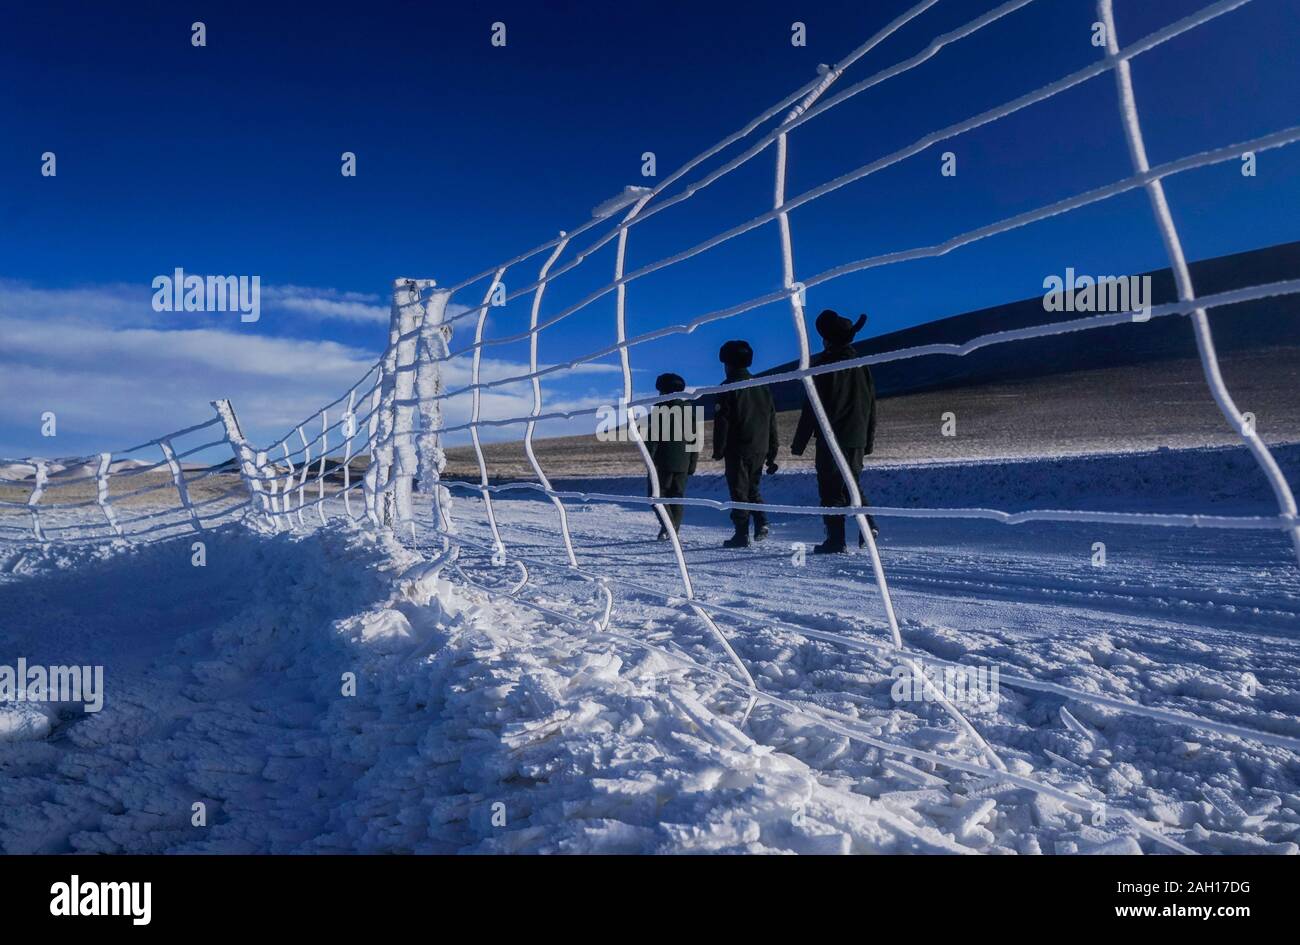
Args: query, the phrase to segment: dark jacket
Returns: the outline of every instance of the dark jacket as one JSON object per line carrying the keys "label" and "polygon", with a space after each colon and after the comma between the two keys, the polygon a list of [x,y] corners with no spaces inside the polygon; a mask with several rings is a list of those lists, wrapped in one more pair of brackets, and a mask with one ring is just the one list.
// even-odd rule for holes
{"label": "dark jacket", "polygon": [[[864,365],[844,370],[815,376],[814,382],[832,429],[841,448],[846,450],[860,448],[869,454],[873,451],[876,422],[876,402],[874,382],[869,368]],[[812,436],[821,437],[821,431],[810,403],[805,399],[791,448],[792,454],[801,455]],[[813,358],[810,363],[815,366],[859,357],[857,351],[849,344],[824,351]]]}
{"label": "dark jacket", "polygon": [[[754,457],[773,463],[778,451],[777,429],[774,405],[770,391],[765,385],[718,393],[715,409],[713,432],[713,459],[720,459],[726,456]],[[729,383],[753,377],[746,368],[730,369],[724,383]]]}
{"label": "dark jacket", "polygon": [[[673,400],[654,406],[647,420],[645,442],[656,469],[662,473],[682,473],[695,474],[701,449],[687,450],[688,433],[693,440],[701,441],[703,430],[686,415],[693,410],[693,405],[683,400]],[[672,413],[661,408],[676,408]]]}

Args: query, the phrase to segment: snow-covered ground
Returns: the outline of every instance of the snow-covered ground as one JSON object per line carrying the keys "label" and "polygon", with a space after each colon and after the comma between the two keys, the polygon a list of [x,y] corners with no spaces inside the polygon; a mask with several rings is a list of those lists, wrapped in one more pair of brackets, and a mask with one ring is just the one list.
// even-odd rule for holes
{"label": "snow-covered ground", "polygon": [[[892,649],[866,554],[795,562],[791,544],[818,540],[818,519],[779,515],[770,542],[739,552],[719,547],[731,528],[723,511],[688,509],[683,542],[697,593],[765,695],[741,727],[750,696],[707,623],[684,604],[674,559],[643,506],[568,504],[581,574],[566,570],[553,505],[534,495],[500,492],[493,501],[506,548],[527,564],[493,565],[480,497],[455,488],[460,562],[446,560],[425,516],[405,543],[343,525],[267,538],[234,526],[207,535],[207,567],[192,566],[191,537],[120,552],[88,547],[0,557],[0,663],[103,663],[107,696],[103,712],[0,707],[0,850],[23,851],[419,851],[1172,852],[1296,852],[1300,837],[1300,571],[1281,532],[882,518],[881,545],[908,656],[1000,671],[994,702],[898,700],[903,655]],[[873,467],[863,479],[876,504],[1271,514],[1267,489],[1240,450],[1197,450],[1031,462]],[[780,473],[767,490],[769,502],[812,502],[810,476]],[[641,479],[557,483],[557,488],[639,494]],[[725,498],[717,478],[698,477],[691,495]],[[586,574],[614,577],[607,633],[603,592]],[[1300,448],[1278,454],[1293,482]],[[208,826],[191,825],[195,802],[207,805]],[[356,673],[356,695],[343,695],[346,673]],[[1231,734],[1233,726],[1269,734],[1267,739]],[[1096,542],[1106,544],[1105,566],[1094,566]]]}

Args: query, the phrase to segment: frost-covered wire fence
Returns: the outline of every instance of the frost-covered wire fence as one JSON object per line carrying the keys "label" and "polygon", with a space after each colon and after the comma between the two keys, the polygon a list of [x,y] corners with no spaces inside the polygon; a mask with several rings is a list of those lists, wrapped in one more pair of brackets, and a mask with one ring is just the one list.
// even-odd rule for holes
{"label": "frost-covered wire fence", "polygon": [[[446,339],[419,295],[433,283],[399,279],[394,295],[391,340],[383,357],[343,394],[312,413],[269,444],[257,446],[247,438],[231,401],[214,401],[212,419],[122,450],[69,458],[0,460],[0,542],[28,543],[157,541],[237,521],[274,533],[327,522],[332,515],[384,527],[410,520],[412,486],[419,477],[432,482],[443,466],[435,435],[441,416],[436,396],[441,390],[435,371],[426,369],[417,380],[416,355],[424,351],[426,364],[446,349]],[[417,452],[416,391],[424,398],[419,410],[426,439]],[[421,472],[419,458],[436,464]]]}
{"label": "frost-covered wire fence", "polygon": [[[627,431],[642,453],[651,485],[649,498],[553,489],[531,449],[532,432],[539,420],[576,417],[599,408],[542,412],[539,378],[617,353],[622,368],[624,401],[630,406],[648,406],[678,398],[696,399],[726,389],[721,386],[689,388],[680,394],[634,399],[632,393],[629,354],[631,347],[786,299],[791,307],[799,354],[798,370],[741,382],[730,389],[800,379],[853,501],[844,509],[797,506],[766,506],[766,510],[809,515],[854,514],[867,541],[885,616],[896,645],[901,642],[880,556],[862,518],[866,511],[853,476],[830,431],[812,378],[853,366],[932,354],[960,356],[989,345],[1134,322],[1130,313],[1102,315],[982,336],[960,346],[934,345],[812,367],[802,301],[805,290],[856,271],[930,257],[1142,187],[1163,203],[1162,178],[1300,140],[1299,126],[1170,161],[1153,169],[1136,151],[1133,176],[953,237],[936,246],[900,251],[846,263],[799,281],[795,279],[789,212],[943,141],[1047,99],[1096,76],[1113,71],[1125,88],[1129,60],[1245,4],[1250,0],[1221,0],[1122,48],[1118,45],[1108,3],[1098,8],[1109,37],[1104,59],[1004,104],[930,134],[908,146],[789,199],[785,197],[787,135],[798,126],[860,92],[923,63],[945,45],[963,38],[1027,5],[1030,0],[1013,0],[934,40],[922,53],[857,83],[837,96],[818,101],[842,74],[875,45],[934,4],[918,3],[832,68],[823,67],[820,77],[679,169],[653,189],[629,188],[622,201],[609,202],[578,228],[452,287],[452,294],[490,277],[482,301],[445,321],[445,325],[476,317],[474,341],[446,357],[471,356],[471,383],[437,395],[443,400],[467,393],[474,399],[470,418],[441,432],[469,431],[480,472],[478,487],[499,557],[505,552],[492,501],[494,493],[531,489],[547,495],[559,512],[558,524],[571,565],[576,560],[562,500],[648,503],[664,516],[656,473],[634,423]],[[1120,524],[1279,529],[1289,533],[1300,558],[1300,525],[1294,497],[1262,440],[1233,404],[1220,375],[1205,313],[1207,307],[1296,292],[1297,281],[1245,288],[1196,302],[1172,222],[1157,206],[1158,221],[1178,277],[1179,302],[1155,308],[1149,316],[1191,314],[1208,385],[1225,416],[1247,443],[1274,491],[1279,509],[1276,518],[1103,513],[1068,510],[1010,513],[984,509],[872,509],[876,513],[931,517],[983,517],[1012,523],[1035,520],[1107,521]],[[625,327],[626,292],[631,282],[686,260],[771,221],[777,222],[783,264],[783,289],[629,339]],[[775,144],[774,209],[677,253],[626,273],[624,263],[630,230],[658,212],[687,199]],[[544,368],[537,366],[538,335],[613,292],[618,339],[614,344]],[[534,293],[529,330],[485,339],[484,325],[496,291],[511,267],[551,250],[536,279],[498,302]],[[544,321],[537,318],[543,294],[550,283],[585,262],[595,251],[615,240],[617,253],[612,280]],[[492,485],[480,441],[480,428],[527,424],[524,444],[538,481]],[[534,404],[528,415],[484,419],[479,412],[482,391],[525,381],[533,384]],[[694,168],[788,109],[785,116],[737,157],[652,208],[651,203]],[[484,348],[524,340],[530,342],[530,371],[483,381],[479,369]],[[557,269],[554,264],[575,238],[630,204],[623,219]],[[695,597],[689,571],[672,528],[668,530],[686,598]],[[1121,105],[1132,148],[1137,119],[1131,91]],[[698,499],[673,499],[675,504],[754,509],[746,504]]]}
{"label": "frost-covered wire fence", "polygon": [[[651,191],[629,190],[627,201],[636,204],[623,220],[556,270],[550,257],[537,280],[504,296],[504,302],[534,291],[534,309],[546,286],[616,238],[623,249],[629,229],[663,209],[685,200],[776,142],[778,199],[775,209],[682,251],[624,274],[620,265],[612,281],[541,323],[534,317],[528,331],[485,339],[478,330],[473,343],[448,356],[480,355],[483,348],[526,340],[535,347],[538,333],[616,291],[622,299],[630,282],[691,258],[772,220],[788,222],[787,212],[950,138],[1006,116],[1127,63],[1132,59],[1251,0],[1223,0],[1173,23],[1122,49],[1113,41],[1105,59],[1007,103],[923,137],[912,144],[789,200],[780,200],[784,186],[784,137],[794,127],[857,93],[924,62],[937,49],[1027,5],[1032,0],[1014,0],[931,43],[926,52],[877,74],[812,108],[808,107],[845,69],[886,36],[933,4],[924,2],[903,15],[814,83],[692,160]],[[1300,126],[1292,126],[1246,141],[1230,144],[1150,167],[1143,163],[1133,176],[955,236],[937,244],[852,261],[795,282],[790,272],[782,289],[638,335],[546,367],[484,381],[475,374],[470,384],[443,392],[443,399],[529,381],[577,367],[644,343],[695,329],[788,298],[803,336],[802,295],[808,289],[854,272],[907,261],[943,255],[957,248],[1135,190],[1157,188],[1162,178],[1300,141]],[[1244,520],[1181,516],[1144,516],[1140,524],[1211,525],[1281,529],[1289,533],[1300,560],[1300,523],[1293,494],[1260,437],[1235,407],[1223,383],[1204,310],[1298,291],[1298,280],[1243,288],[1196,300],[1187,274],[1178,275],[1180,301],[1154,307],[1148,317],[1191,314],[1207,382],[1225,417],[1252,450],[1278,499],[1277,518]],[[681,394],[628,399],[628,407],[647,407],[676,398],[696,399],[728,389],[800,379],[807,386],[817,374],[933,354],[960,356],[994,344],[1133,323],[1131,313],[1107,314],[985,335],[961,345],[928,345],[810,368],[800,348],[800,369],[735,384],[689,388]],[[801,93],[806,97],[779,125],[735,159],[648,211],[643,208],[684,174],[775,115]],[[600,222],[600,215],[576,229],[452,287],[453,293],[492,275],[486,299],[447,320],[446,325],[477,315],[481,324],[493,290],[510,267],[550,249],[556,257],[576,236]],[[470,431],[476,440],[482,426],[500,427],[594,414],[596,407],[540,412],[535,404],[531,415],[488,419],[474,415],[464,423],[445,427],[443,433]],[[913,509],[888,513],[936,516],[1000,515],[995,510]],[[746,506],[685,499],[676,502],[726,508]],[[1161,232],[1167,243],[1177,238],[1171,224],[1161,220]],[[1030,520],[1039,513],[1002,514],[1008,522]],[[794,514],[826,514],[827,509],[781,508]],[[783,260],[793,255],[783,230]],[[1051,516],[1089,515],[1053,510]],[[534,488],[535,484],[518,483],[506,488]],[[1186,270],[1185,260],[1174,269]]]}
{"label": "frost-covered wire fence", "polygon": [[[64,471],[43,460],[24,461],[32,471],[0,483],[1,508],[27,520],[0,524],[0,539],[28,542],[87,540],[129,541],[198,531],[236,518],[266,530],[293,530],[339,517],[415,534],[415,494],[430,499],[430,522],[448,562],[465,580],[608,637],[655,649],[678,661],[684,656],[614,630],[614,587],[655,595],[699,620],[731,666],[726,672],[691,662],[697,669],[721,675],[745,700],[741,725],[761,701],[810,716],[839,733],[880,748],[1005,780],[1087,809],[1095,802],[1011,772],[956,705],[938,692],[936,700],[984,760],[979,764],[886,742],[822,707],[798,704],[761,690],[717,619],[771,624],[770,618],[701,600],[665,505],[677,504],[810,515],[854,515],[867,546],[887,640],[878,642],[787,624],[794,632],[902,662],[946,663],[907,645],[892,603],[884,560],[865,521],[866,507],[856,478],[836,442],[813,380],[822,373],[931,355],[960,357],[989,346],[1126,324],[1143,331],[1131,313],[1103,314],[983,335],[959,345],[927,345],[814,366],[804,310],[805,291],[855,272],[938,256],[1142,188],[1149,196],[1177,283],[1178,301],[1151,308],[1148,318],[1188,316],[1213,400],[1253,454],[1277,499],[1275,516],[1184,515],[1056,509],[1012,513],[994,509],[870,507],[873,515],[939,518],[984,518],[1011,524],[1032,521],[1104,522],[1118,525],[1280,530],[1288,534],[1300,559],[1300,521],[1293,493],[1263,441],[1237,408],[1222,379],[1206,310],[1300,292],[1300,279],[1245,287],[1197,298],[1163,189],[1164,178],[1300,141],[1298,125],[1151,166],[1146,158],[1129,61],[1252,1],[1220,0],[1122,47],[1116,34],[1110,0],[1097,2],[1107,41],[1102,59],[1014,99],[938,130],[794,196],[786,196],[789,134],[859,94],[922,65],[941,52],[1035,1],[1011,0],[930,41],[919,53],[829,95],[835,84],[873,48],[940,1],[922,0],[815,78],[671,173],[653,188],[633,187],[599,207],[578,227],[444,289],[429,280],[396,280],[386,352],[350,389],[263,448],[247,442],[231,403],[218,400],[214,419],[124,452],[87,458],[70,477],[95,493],[84,501],[51,502]],[[696,400],[729,389],[799,380],[852,501],[844,509],[663,498],[654,465],[636,423],[626,425],[649,479],[648,497],[555,488],[533,446],[538,423],[593,414],[598,408],[544,409],[541,379],[616,355],[625,406],[641,408],[676,399]],[[1107,73],[1115,76],[1132,175],[928,245],[850,260],[801,279],[796,271],[791,212],[938,144],[1027,108]],[[733,384],[691,387],[673,395],[634,397],[631,353],[636,347],[772,304],[789,305],[797,369]],[[626,330],[629,286],[771,223],[781,259],[780,289],[633,336]],[[745,222],[629,271],[626,262],[631,233],[772,148],[772,205]],[[677,587],[672,592],[584,566],[565,503],[648,504],[665,526]],[[503,536],[494,497],[519,491],[543,494],[552,506],[564,560],[559,565],[512,549]],[[1004,684],[1295,750],[1300,740],[1034,680],[1007,669]],[[612,294],[615,342],[543,365],[538,358],[543,333]],[[546,290],[608,245],[615,251],[611,277],[579,300],[543,318]],[[555,569],[594,589],[594,616],[575,616],[524,596],[535,574]],[[493,482],[481,433],[517,426],[534,481]],[[444,482],[446,437],[467,433],[478,471],[477,482]],[[533,395],[526,413],[504,417],[484,417],[484,392],[527,382]],[[484,350],[521,341],[529,346],[528,370],[484,378]],[[478,496],[491,542],[478,542],[458,526],[450,488]],[[489,312],[518,298],[529,303],[528,329],[487,337]],[[221,465],[187,471],[184,457],[216,443],[228,447],[230,458]],[[135,514],[128,501],[148,492],[165,494],[169,509]],[[461,550],[490,555],[496,579],[471,573]],[[466,421],[446,424],[443,405],[462,394],[471,398]],[[148,471],[160,473],[145,489],[114,495],[110,486]],[[156,447],[163,457],[151,466],[123,470],[121,458]],[[452,351],[453,327],[474,318],[473,341]],[[537,258],[541,266],[511,293],[504,279]],[[687,176],[742,141],[744,150],[692,180]],[[202,431],[219,439],[185,451],[174,441]],[[449,386],[450,367],[467,363],[469,383]],[[201,494],[209,477],[229,487],[217,498]],[[1183,850],[1126,814],[1136,830]]]}
{"label": "frost-covered wire fence", "polygon": [[249,505],[248,492],[223,478],[217,468],[194,468],[184,460],[224,444],[218,417],[122,450],[59,460],[33,459],[0,461],[0,541],[23,542],[151,541],[204,530],[238,515]]}
{"label": "frost-covered wire fence", "polygon": [[[1261,438],[1236,408],[1222,380],[1205,310],[1298,291],[1300,279],[1237,289],[1197,300],[1163,195],[1163,178],[1300,141],[1300,126],[1287,127],[1243,142],[1224,144],[1152,167],[1145,159],[1128,72],[1129,60],[1250,2],[1234,0],[1213,3],[1125,47],[1119,46],[1108,0],[1097,7],[1109,39],[1102,60],[994,108],[924,136],[912,144],[790,198],[786,196],[788,135],[804,123],[860,92],[922,64],[943,48],[1026,6],[1033,0],[1013,0],[932,41],[920,54],[868,77],[831,98],[825,95],[849,67],[890,34],[935,4],[933,0],[917,4],[833,67],[822,67],[819,77],[674,172],[655,188],[629,188],[575,229],[451,287],[450,297],[486,280],[481,299],[442,321],[444,327],[475,318],[473,341],[441,357],[444,363],[468,356],[470,381],[434,396],[442,402],[466,393],[473,400],[467,421],[440,427],[440,434],[469,433],[478,469],[478,483],[447,483],[479,495],[491,538],[489,546],[448,529],[441,534],[444,550],[478,548],[498,564],[513,560],[521,568],[522,580],[486,586],[482,578],[466,578],[554,615],[555,607],[524,599],[529,565],[540,568],[559,566],[506,547],[493,497],[520,490],[541,493],[553,504],[569,572],[607,592],[612,584],[659,596],[692,612],[715,636],[736,672],[729,680],[749,697],[741,724],[758,701],[783,702],[762,692],[713,617],[726,614],[749,623],[770,623],[770,619],[699,600],[679,541],[666,516],[666,503],[808,515],[840,514],[856,516],[868,549],[893,658],[907,666],[915,654],[903,643],[882,559],[864,519],[867,510],[854,476],[833,435],[813,381],[817,375],[868,364],[937,354],[959,356],[992,345],[1136,322],[1131,313],[1106,314],[980,336],[960,345],[933,345],[813,366],[804,311],[805,291],[854,272],[928,258],[1136,190],[1147,190],[1177,278],[1178,301],[1154,308],[1144,319],[1186,314],[1191,319],[1207,383],[1224,416],[1249,447],[1278,499],[1276,516],[1185,515],[1047,510],[1012,513],[991,509],[871,507],[872,514],[943,518],[985,518],[1012,524],[1029,521],[1082,521],[1128,525],[1282,530],[1289,535],[1300,559],[1300,523],[1293,494]],[[846,262],[800,280],[796,276],[790,212],[946,140],[1012,114],[1109,71],[1117,77],[1134,173],[1129,177],[951,237],[939,243]],[[539,380],[617,354],[625,407],[647,407],[677,399],[693,400],[728,389],[799,380],[852,499],[847,508],[750,504],[702,499],[662,499],[656,471],[635,422],[626,431],[641,454],[650,486],[648,497],[554,488],[532,446],[538,422],[594,414],[599,408],[543,410]],[[796,370],[726,385],[694,387],[672,395],[633,397],[630,355],[634,347],[785,300],[790,307],[799,359]],[[774,221],[782,260],[781,289],[629,338],[625,324],[628,286]],[[628,271],[626,263],[630,232],[645,221],[691,197],[770,147],[774,149],[775,169],[772,209],[673,254]],[[583,569],[564,505],[570,501],[650,505],[664,524],[682,592],[676,596],[617,575]],[[537,363],[540,334],[612,294],[616,342],[542,367]],[[1300,740],[1050,684],[1010,673],[1004,676],[1011,685],[1298,750]],[[612,243],[616,253],[611,280],[543,320],[539,315],[547,288]],[[522,425],[525,452],[536,481],[493,483],[480,436],[482,430]],[[485,419],[480,406],[483,392],[525,382],[531,384],[534,399],[527,414]],[[529,344],[529,370],[484,380],[481,368],[484,349],[525,341]],[[532,295],[528,330],[485,337],[489,309]],[[665,192],[706,161],[750,135],[755,138],[742,153],[668,197]],[[1006,772],[1004,764],[953,704],[937,699],[985,758],[984,771]],[[533,280],[507,294],[505,275],[536,256],[545,259]],[[821,709],[788,705],[852,737],[871,742]],[[609,630],[609,608],[601,619],[566,618],[642,647],[650,644]],[[792,627],[794,631],[861,650],[872,647],[845,635]],[[606,231],[572,252],[576,238],[603,225]],[[450,525],[442,499],[437,521]],[[1154,835],[1135,819],[1128,818],[1142,834]],[[1051,795],[1042,783],[1024,785]],[[905,745],[887,748],[907,754]]]}
{"label": "frost-covered wire fence", "polygon": [[390,493],[391,455],[379,444],[383,363],[375,365],[340,398],[321,408],[267,447],[256,447],[245,438],[233,405],[227,400],[213,402],[213,418],[123,450],[69,458],[0,460],[0,542],[45,544],[98,542],[125,543],[163,540],[238,521],[271,532],[305,526],[311,518],[324,525],[328,507],[349,518],[366,518],[377,524],[391,520],[391,510],[384,508],[384,496]]}

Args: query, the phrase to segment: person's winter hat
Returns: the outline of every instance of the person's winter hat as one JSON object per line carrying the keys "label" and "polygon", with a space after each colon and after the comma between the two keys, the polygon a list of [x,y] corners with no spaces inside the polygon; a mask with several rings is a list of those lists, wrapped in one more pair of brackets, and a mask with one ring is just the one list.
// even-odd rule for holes
{"label": "person's winter hat", "polygon": [[669,394],[684,391],[686,386],[684,379],[680,375],[673,373],[665,373],[658,376],[655,382],[656,388],[659,394]]}
{"label": "person's winter hat", "polygon": [[827,345],[847,345],[866,323],[868,317],[864,314],[860,315],[856,322],[851,322],[831,309],[821,311],[815,322],[816,329]]}
{"label": "person's winter hat", "polygon": [[728,367],[747,368],[753,364],[753,350],[749,343],[743,340],[731,340],[724,343],[719,350],[719,360]]}

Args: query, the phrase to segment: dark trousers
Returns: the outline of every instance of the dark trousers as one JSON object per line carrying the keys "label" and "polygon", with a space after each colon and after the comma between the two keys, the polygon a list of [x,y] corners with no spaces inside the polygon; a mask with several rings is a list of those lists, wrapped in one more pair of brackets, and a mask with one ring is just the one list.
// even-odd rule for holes
{"label": "dark trousers", "polygon": [[[668,472],[661,470],[657,470],[659,481],[661,498],[683,498],[686,494],[686,488],[690,473],[682,472]],[[675,530],[680,532],[685,506],[678,504],[664,504],[664,508]],[[649,480],[647,486],[647,496],[653,495]],[[655,511],[655,519],[662,527],[662,521]]]}
{"label": "dark trousers", "polygon": [[[827,507],[844,507],[850,504],[849,490],[830,449],[825,448],[819,438],[816,448],[815,465],[820,505]],[[832,542],[843,543],[845,538],[845,516],[823,516],[827,535]],[[858,480],[863,469],[865,452],[863,448],[842,449],[854,478]],[[868,514],[867,521],[873,530],[876,526],[874,519]],[[869,504],[864,494],[863,505]]]}
{"label": "dark trousers", "polygon": [[[759,487],[763,472],[764,460],[762,456],[748,456],[727,454],[725,458],[725,476],[732,502],[763,503]],[[734,509],[729,514],[738,531],[747,531],[751,516],[756,529],[767,526],[767,517],[765,512]]]}

